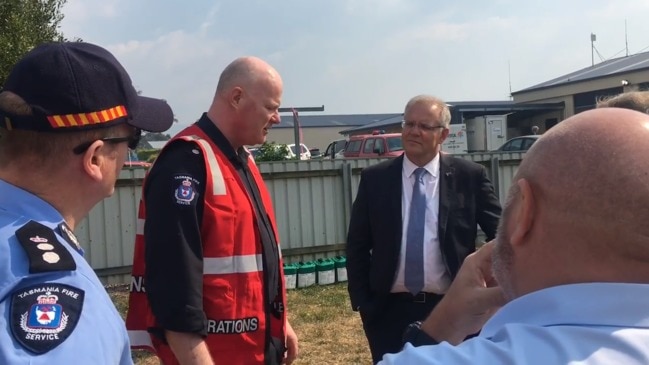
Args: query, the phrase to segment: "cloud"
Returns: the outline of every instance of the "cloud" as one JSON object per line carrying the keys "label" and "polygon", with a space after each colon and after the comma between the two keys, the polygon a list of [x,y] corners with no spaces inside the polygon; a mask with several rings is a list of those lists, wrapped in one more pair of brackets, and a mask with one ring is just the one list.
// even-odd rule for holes
{"label": "cloud", "polygon": [[63,23],[66,29],[66,33],[75,36],[84,33],[84,29],[86,29],[99,19],[113,19],[117,17],[119,13],[119,9],[123,8],[122,0],[67,0],[61,11],[64,15]]}
{"label": "cloud", "polygon": [[129,3],[122,0],[67,0],[61,11],[64,17],[60,24],[63,34],[69,39],[81,39],[85,41],[91,41],[102,37],[102,35],[108,32],[115,33],[119,32],[120,28],[114,26],[121,21],[121,15],[128,12]]}
{"label": "cloud", "polygon": [[441,3],[424,0],[343,0],[335,2],[291,0],[271,4],[260,0],[248,2],[155,1],[93,0],[70,0],[64,9],[63,32],[69,37],[76,36],[108,46],[129,71],[137,87],[147,95],[167,98],[182,123],[192,123],[210,103],[220,71],[234,58],[243,55],[256,55],[267,60],[281,72],[285,84],[284,105],[302,106],[325,105],[327,113],[399,112],[410,97],[420,93],[432,93],[450,101],[507,98],[509,90],[508,63],[511,67],[511,88],[516,91],[590,65],[590,32],[597,33],[596,47],[607,58],[624,48],[624,19],[628,21],[628,39],[631,53],[647,47],[649,0],[578,0],[567,2],[552,0],[540,3],[499,0],[495,2],[458,1]]}
{"label": "cloud", "polygon": [[122,0],[67,0],[63,9],[66,18],[70,18],[72,22],[90,22],[95,18],[115,18],[118,14],[118,9],[122,8]]}
{"label": "cloud", "polygon": [[[221,70],[243,52],[237,46],[221,39],[208,37],[200,32],[191,33],[177,30],[164,34],[155,39],[141,41],[133,40],[106,46],[124,66],[132,77],[135,86],[146,95],[163,98],[167,100],[174,110],[178,119],[184,124],[193,123],[209,105]],[[197,105],[203,109],[196,110]]]}
{"label": "cloud", "polygon": [[206,34],[214,24],[215,21],[220,10],[221,6],[219,3],[214,4],[207,13],[205,19],[202,24],[201,23],[200,30],[201,34]]}
{"label": "cloud", "polygon": [[393,16],[399,13],[406,12],[414,5],[412,3],[401,0],[348,0],[344,2],[344,11],[349,15],[368,15],[370,14],[374,16],[379,15],[391,15]]}

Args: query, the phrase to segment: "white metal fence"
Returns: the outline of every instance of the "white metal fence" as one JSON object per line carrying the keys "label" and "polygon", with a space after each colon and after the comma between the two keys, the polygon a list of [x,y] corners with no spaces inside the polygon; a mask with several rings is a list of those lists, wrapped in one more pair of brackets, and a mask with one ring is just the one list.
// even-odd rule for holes
{"label": "white metal fence", "polygon": [[[382,161],[378,159],[354,159],[350,160],[319,160],[260,163],[259,167],[273,199],[283,256],[286,262],[306,261],[324,257],[332,257],[343,253],[350,213],[360,178],[360,172],[363,168]],[[124,169],[119,176],[114,195],[98,204],[75,231],[86,252],[86,259],[106,283],[128,283],[133,251],[137,210],[145,171],[141,169]],[[502,202],[523,154],[485,153],[458,156],[485,165]]]}

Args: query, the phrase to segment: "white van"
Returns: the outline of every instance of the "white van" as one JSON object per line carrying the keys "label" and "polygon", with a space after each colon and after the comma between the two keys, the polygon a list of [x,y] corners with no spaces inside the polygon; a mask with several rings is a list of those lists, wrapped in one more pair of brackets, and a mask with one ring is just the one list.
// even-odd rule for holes
{"label": "white van", "polygon": [[[308,160],[311,158],[311,154],[308,148],[305,144],[302,143],[301,146],[300,156],[300,160]],[[295,144],[288,144],[287,146],[289,149],[289,153],[287,157],[288,158],[293,160],[296,156],[296,151]]]}

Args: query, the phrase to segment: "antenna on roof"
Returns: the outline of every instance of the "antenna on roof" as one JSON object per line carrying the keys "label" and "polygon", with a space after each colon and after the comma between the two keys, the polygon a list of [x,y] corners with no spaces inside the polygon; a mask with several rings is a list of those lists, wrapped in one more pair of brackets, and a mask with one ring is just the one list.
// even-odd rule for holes
{"label": "antenna on roof", "polygon": [[508,73],[509,91],[509,96],[510,100],[513,99],[512,95],[511,78],[511,71],[510,60],[508,60]]}
{"label": "antenna on roof", "polygon": [[593,67],[594,65],[594,49],[595,51],[594,43],[596,40],[596,36],[595,34],[591,32],[591,38],[590,36],[591,42],[591,61]]}
{"label": "antenna on roof", "polygon": [[625,18],[625,44],[626,54],[627,58],[629,54],[628,48],[628,44],[627,29],[627,22]]}

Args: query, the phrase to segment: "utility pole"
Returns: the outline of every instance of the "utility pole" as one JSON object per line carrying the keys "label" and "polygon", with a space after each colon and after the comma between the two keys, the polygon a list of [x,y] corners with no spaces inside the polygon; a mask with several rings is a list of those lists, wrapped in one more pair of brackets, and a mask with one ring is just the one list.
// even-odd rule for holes
{"label": "utility pole", "polygon": [[298,112],[302,111],[305,112],[320,112],[324,111],[324,105],[318,107],[289,107],[279,108],[279,113],[288,112],[292,112],[293,116],[293,120],[295,147],[295,155],[300,159],[301,154],[301,150],[300,129]]}

